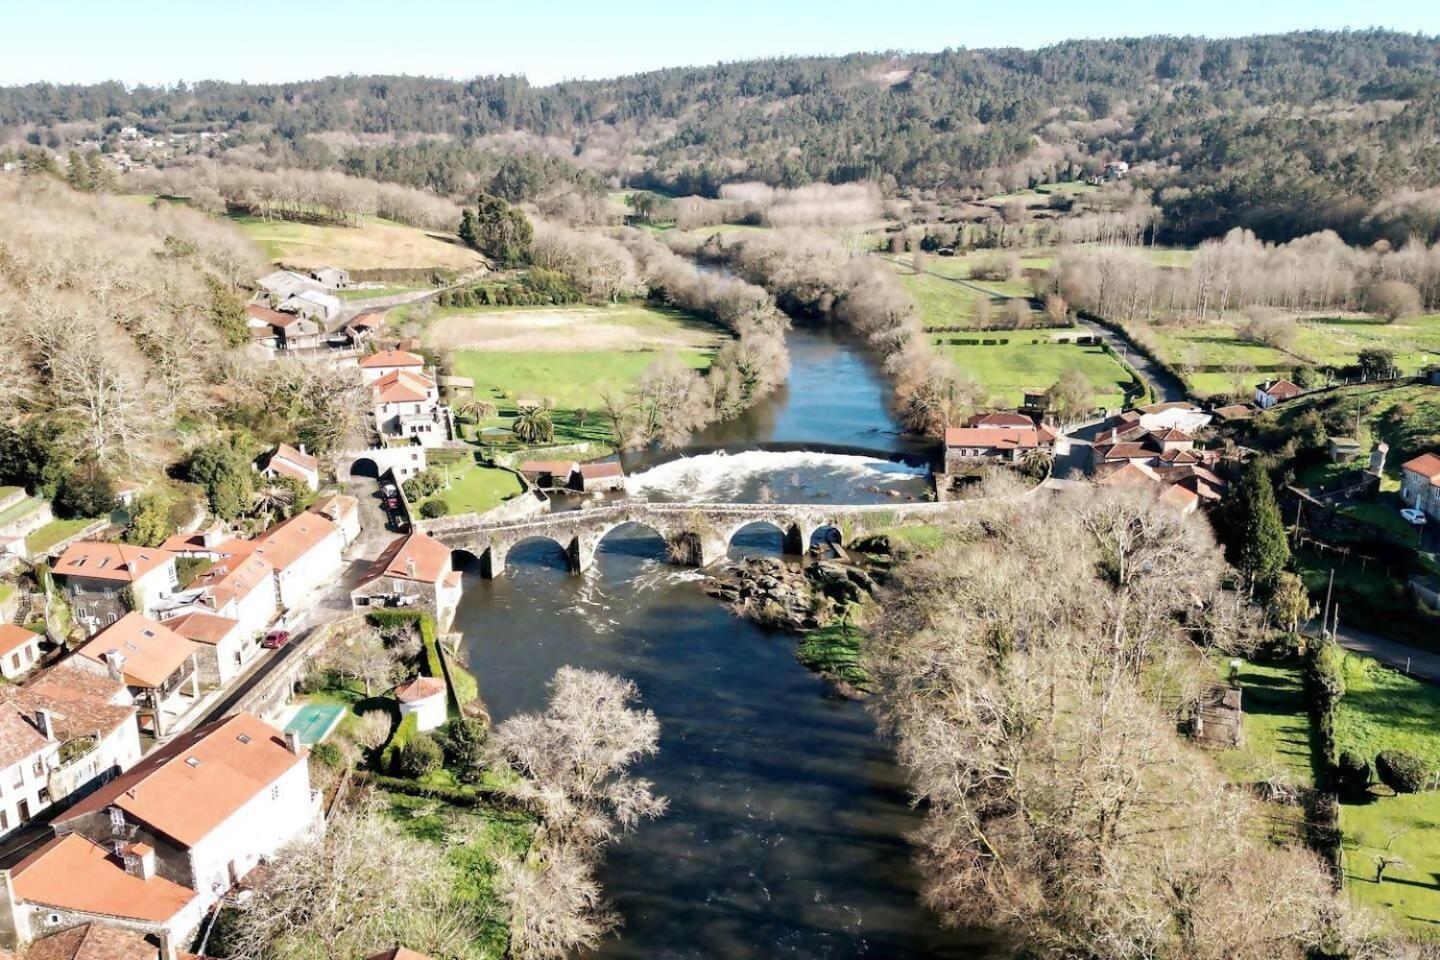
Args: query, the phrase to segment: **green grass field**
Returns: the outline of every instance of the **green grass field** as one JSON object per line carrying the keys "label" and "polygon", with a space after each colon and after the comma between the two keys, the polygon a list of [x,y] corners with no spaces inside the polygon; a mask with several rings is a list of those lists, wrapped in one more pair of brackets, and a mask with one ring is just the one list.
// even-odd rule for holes
{"label": "green grass field", "polygon": [[[1409,929],[1428,938],[1440,938],[1440,791],[1396,796],[1383,786],[1374,786],[1369,802],[1342,805],[1346,890],[1358,901],[1387,910]],[[1346,692],[1337,709],[1336,734],[1338,749],[1355,751],[1372,762],[1376,753],[1386,749],[1402,749],[1420,756],[1434,769],[1440,767],[1440,688],[1414,679],[1362,657],[1347,654],[1344,661]],[[1376,856],[1399,856],[1405,864],[1388,867],[1382,882],[1375,882]]]}
{"label": "green grass field", "polygon": [[522,488],[515,474],[503,469],[483,466],[472,461],[447,467],[440,465],[432,467],[436,472],[451,477],[448,487],[415,505],[417,509],[430,500],[440,500],[448,506],[450,514],[485,512],[521,492]]}
{"label": "green grass field", "polygon": [[38,510],[42,503],[38,498],[28,497],[19,502],[0,510],[0,526],[19,520]]}
{"label": "green grass field", "polygon": [[386,269],[435,269],[468,270],[480,265],[479,255],[456,243],[448,242],[424,230],[376,218],[367,218],[360,227],[329,226],[240,216],[232,221],[261,248],[267,260],[307,268],[331,265],[350,270]]}
{"label": "green grass field", "polygon": [[[602,393],[607,387],[620,392],[631,386],[647,368],[663,356],[654,351],[534,352],[494,353],[458,350],[453,356],[454,373],[475,380],[477,395],[489,391],[502,411],[514,412],[516,398],[553,399],[557,408],[569,409],[582,408],[594,410],[599,407]],[[704,351],[687,351],[676,354],[688,365],[698,370],[709,368],[710,354]],[[514,397],[508,400],[498,395],[506,390]]]}
{"label": "green grass field", "polygon": [[1095,391],[1095,404],[1108,408],[1120,408],[1125,401],[1126,389],[1132,382],[1131,374],[1113,357],[1098,346],[1081,346],[1051,342],[1041,333],[1026,332],[990,334],[989,339],[1009,339],[1009,344],[986,345],[951,345],[941,338],[936,347],[937,351],[948,358],[959,371],[985,386],[992,394],[992,401],[1003,406],[1013,406],[1021,403],[1025,389],[1045,389],[1055,383],[1063,372],[1071,368],[1078,369],[1090,382]]}
{"label": "green grass field", "polygon": [[[925,329],[972,328],[975,317],[976,302],[985,295],[950,280],[928,274],[917,275],[899,267],[900,280],[920,308],[921,319]],[[992,304],[992,313],[997,313],[1003,308],[1003,304]]]}
{"label": "green grass field", "polygon": [[389,297],[411,292],[421,288],[413,286],[388,286],[380,288],[354,288],[337,291],[337,294],[341,300],[349,302]]}
{"label": "green grass field", "polygon": [[55,519],[31,533],[25,541],[28,549],[31,554],[45,552],[67,538],[76,534],[94,522],[94,519],[77,518],[75,519]]}
{"label": "green grass field", "polygon": [[[1279,776],[1296,786],[1312,787],[1315,782],[1315,745],[1303,687],[1303,674],[1299,665],[1292,663],[1259,663],[1242,660],[1237,677],[1243,689],[1243,742],[1241,747],[1216,754],[1220,767],[1237,783],[1258,783]],[[1219,657],[1216,662],[1223,677],[1229,678],[1229,657]]]}

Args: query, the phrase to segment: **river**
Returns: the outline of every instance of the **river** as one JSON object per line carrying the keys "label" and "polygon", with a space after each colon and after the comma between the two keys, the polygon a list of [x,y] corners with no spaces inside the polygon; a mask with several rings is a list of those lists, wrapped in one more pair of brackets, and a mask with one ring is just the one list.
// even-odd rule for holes
{"label": "river", "polygon": [[[632,678],[661,723],[660,752],[638,769],[670,802],[669,813],[608,850],[600,879],[624,921],[623,929],[590,955],[603,960],[681,958],[949,958],[989,956],[983,942],[943,928],[918,899],[919,880],[905,836],[920,822],[908,804],[903,777],[863,705],[836,697],[794,658],[794,639],[737,619],[699,590],[699,573],[664,565],[662,541],[644,528],[622,527],[603,541],[595,564],[581,577],[568,574],[558,547],[540,540],[515,547],[499,580],[469,578],[457,618],[485,699],[496,720],[543,706],[546,680],[563,664],[599,669]],[[861,447],[911,453],[888,415],[889,391],[872,358],[848,336],[826,329],[799,327],[790,333],[791,373],[788,386],[739,419],[715,426],[696,442],[700,450],[743,450],[774,443]],[[779,532],[751,527],[736,536],[731,552],[779,552]],[[777,470],[776,488],[796,473]]]}

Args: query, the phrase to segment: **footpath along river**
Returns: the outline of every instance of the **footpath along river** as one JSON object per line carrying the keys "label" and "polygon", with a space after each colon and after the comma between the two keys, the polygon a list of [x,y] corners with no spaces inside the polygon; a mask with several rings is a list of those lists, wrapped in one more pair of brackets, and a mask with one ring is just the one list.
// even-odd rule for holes
{"label": "footpath along river", "polygon": [[[608,850],[600,879],[625,926],[591,955],[602,960],[684,958],[975,958],[993,955],[983,941],[943,927],[918,898],[919,879],[906,837],[920,822],[908,805],[904,779],[862,704],[837,698],[793,657],[794,639],[737,619],[700,590],[698,572],[665,565],[660,539],[643,527],[626,526],[606,537],[593,568],[581,577],[568,574],[558,547],[544,540],[522,544],[511,553],[502,579],[469,578],[456,620],[494,719],[544,707],[545,682],[562,664],[604,670],[633,679],[661,724],[660,753],[639,769],[671,803],[669,813]],[[800,326],[790,332],[791,373],[786,387],[737,420],[715,426],[696,441],[699,449],[753,450],[766,444],[815,444],[911,453],[888,414],[889,390],[872,356],[852,338],[834,330]],[[885,500],[887,487],[913,494],[914,472],[871,458],[837,454],[751,453],[660,465],[633,478],[646,495],[670,499],[739,498]],[[737,534],[731,553],[779,553],[779,531],[755,526]]]}

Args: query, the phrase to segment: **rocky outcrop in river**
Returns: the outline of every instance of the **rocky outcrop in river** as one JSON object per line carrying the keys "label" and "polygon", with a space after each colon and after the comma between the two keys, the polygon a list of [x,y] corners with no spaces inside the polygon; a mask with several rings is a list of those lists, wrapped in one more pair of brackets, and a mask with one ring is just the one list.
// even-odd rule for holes
{"label": "rocky outcrop in river", "polygon": [[797,631],[812,630],[825,626],[837,612],[863,602],[874,594],[876,585],[872,577],[860,568],[824,560],[804,565],[773,558],[746,558],[728,565],[720,576],[709,581],[705,588],[708,593],[725,603],[738,614],[766,625]]}

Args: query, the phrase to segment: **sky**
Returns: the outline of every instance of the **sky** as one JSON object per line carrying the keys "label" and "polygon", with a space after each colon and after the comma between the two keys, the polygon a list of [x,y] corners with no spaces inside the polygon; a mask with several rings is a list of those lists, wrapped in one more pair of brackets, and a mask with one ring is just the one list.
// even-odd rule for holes
{"label": "sky", "polygon": [[1435,0],[1205,0],[1196,3],[1165,0],[1027,0],[1023,3],[988,0],[864,0],[576,0],[226,0],[50,0],[40,3],[0,0],[0,23],[6,36],[0,61],[0,86],[40,81],[86,83],[108,80],[150,84],[211,79],[270,83],[340,74],[404,74],[462,78],[491,74],[525,74],[533,84],[608,77],[660,68],[775,56],[888,50],[933,51],[949,47],[1042,46],[1069,38],[1180,34],[1231,36],[1309,28],[1331,29],[1381,27],[1440,36],[1440,3]]}

